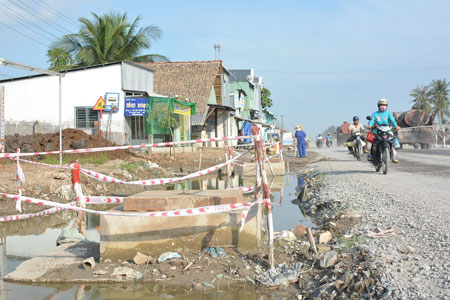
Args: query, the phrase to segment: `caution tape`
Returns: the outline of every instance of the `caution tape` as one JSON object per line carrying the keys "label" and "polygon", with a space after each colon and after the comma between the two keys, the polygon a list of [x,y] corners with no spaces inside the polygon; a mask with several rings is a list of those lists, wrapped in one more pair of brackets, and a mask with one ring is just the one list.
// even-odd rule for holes
{"label": "caution tape", "polygon": [[[168,217],[191,216],[224,213],[240,210],[248,210],[245,214],[241,214],[241,228],[242,228],[249,209],[250,209],[256,204],[265,204],[270,205],[270,199],[259,199],[252,202],[244,203],[237,203],[217,205],[183,209],[151,212],[127,212],[127,213],[116,211],[118,212],[110,211],[98,211],[81,207],[73,206],[73,202],[68,204],[61,203],[40,199],[3,193],[0,193],[0,195],[12,199],[40,205],[49,206],[56,209],[62,209],[78,211],[100,215],[107,215],[133,217]],[[1,217],[2,221],[11,221],[15,218],[9,219],[6,217]]]}
{"label": "caution tape", "polygon": [[[80,169],[82,173],[96,180],[101,181],[107,183],[113,183],[133,185],[151,186],[156,185],[160,185],[169,183],[173,183],[185,180],[207,175],[227,165],[232,163],[241,157],[250,152],[246,151],[231,159],[227,161],[211,167],[189,174],[181,177],[169,178],[163,178],[143,180],[133,181],[130,182],[119,179],[90,170],[82,168]],[[19,161],[31,164],[44,166],[62,169],[69,169],[69,167],[59,166],[19,159]]]}
{"label": "caution tape", "polygon": [[[22,214],[12,215],[0,217],[0,222],[14,221],[17,220],[27,219],[31,218],[44,216],[60,212],[66,209],[58,207],[52,207],[52,208],[42,211],[34,213]],[[68,205],[73,205],[77,202],[72,202]]]}
{"label": "caution tape", "polygon": [[142,180],[128,182],[106,175],[93,171],[85,169],[81,169],[82,173],[94,179],[104,182],[109,183],[113,183],[135,185],[140,185],[147,186],[160,185],[169,183],[173,183],[207,175],[233,162],[242,156],[248,153],[250,151],[247,151],[225,162],[212,167],[207,168],[187,175],[181,177],[169,178],[165,178]]}
{"label": "caution tape", "polygon": [[[100,152],[104,151],[127,150],[157,147],[166,147],[176,145],[190,144],[208,142],[223,141],[244,139],[248,138],[252,138],[252,136],[234,136],[230,137],[213,138],[192,140],[186,141],[168,142],[148,144],[137,145],[117,146],[81,149],[65,150],[50,151],[42,152],[20,153],[20,156],[36,156],[40,155],[61,154],[66,154],[89,153]],[[19,153],[0,153],[0,158],[6,158],[17,157]]]}
{"label": "caution tape", "polygon": [[[89,204],[122,204],[125,198],[125,197],[100,196],[85,196],[83,197],[77,197],[77,201],[85,200],[84,201],[84,203]],[[251,193],[255,191],[255,187],[239,187],[235,188],[230,188],[233,190],[242,190],[244,194],[245,193]]]}

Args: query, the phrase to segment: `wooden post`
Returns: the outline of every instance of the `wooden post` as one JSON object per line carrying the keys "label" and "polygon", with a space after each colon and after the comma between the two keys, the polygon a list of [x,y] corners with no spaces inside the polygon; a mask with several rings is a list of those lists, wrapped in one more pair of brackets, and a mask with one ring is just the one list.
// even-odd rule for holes
{"label": "wooden post", "polygon": [[201,168],[202,162],[202,157],[203,147],[200,148],[199,157],[199,164],[198,169],[200,172]]}
{"label": "wooden post", "polygon": [[318,253],[315,243],[314,238],[312,234],[311,229],[309,226],[307,229],[307,233],[310,244],[310,247],[314,252],[317,257]]}
{"label": "wooden post", "polygon": [[[148,142],[149,144],[153,144],[153,136],[152,134],[148,134]],[[147,149],[147,153],[148,155],[152,155],[152,151],[153,147],[148,147]]]}
{"label": "wooden post", "polygon": [[[81,186],[80,175],[80,166],[77,160],[73,160],[70,165],[72,174],[72,180],[73,186],[77,200],[77,207],[85,208],[85,202]],[[77,213],[77,219],[74,223],[72,229],[74,231],[78,224],[79,232],[86,238],[86,216],[85,212],[79,211]]]}
{"label": "wooden post", "polygon": [[[252,135],[256,136],[255,139],[255,151],[257,166],[259,163],[260,169],[259,169],[262,181],[263,199],[270,201],[270,194],[264,162],[263,148],[261,139],[260,134],[260,129],[256,124],[252,124]],[[273,223],[272,210],[271,202],[266,203],[267,211],[267,216],[268,238],[268,248],[269,264],[271,268],[274,266],[273,240],[274,238]]]}

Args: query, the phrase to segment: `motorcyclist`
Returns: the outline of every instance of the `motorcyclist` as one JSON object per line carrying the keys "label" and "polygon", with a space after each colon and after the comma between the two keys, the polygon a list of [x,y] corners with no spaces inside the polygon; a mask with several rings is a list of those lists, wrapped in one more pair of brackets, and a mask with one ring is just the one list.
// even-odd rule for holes
{"label": "motorcyclist", "polygon": [[[353,125],[352,123],[349,127],[349,130],[351,134],[351,135],[348,140],[347,138],[347,143],[350,142],[351,142],[355,139],[354,134],[354,133],[359,132],[361,133],[360,137],[366,144],[363,148],[364,153],[366,153],[368,152],[367,147],[367,143],[366,138],[362,135],[364,128],[365,127],[361,124],[359,124],[359,118],[358,116],[354,116],[353,119]],[[353,154],[353,147],[348,146],[349,153],[347,154]]]}
{"label": "motorcyclist", "polygon": [[[388,99],[382,98],[377,103],[378,107],[378,111],[372,113],[368,126],[369,129],[373,130],[373,133],[376,134],[377,128],[382,125],[387,126],[390,124],[398,130],[400,129],[395,120],[392,114],[387,109],[388,103]],[[392,163],[398,163],[398,160],[396,158],[396,152],[394,147],[393,150],[393,154]],[[371,153],[373,158],[373,145],[372,143]]]}
{"label": "motorcyclist", "polygon": [[316,144],[318,147],[319,143],[321,143],[319,144],[323,143],[323,138],[320,133],[316,138]]}
{"label": "motorcyclist", "polygon": [[330,133],[327,133],[326,139],[327,141],[331,141],[332,139],[332,135],[331,137]]}

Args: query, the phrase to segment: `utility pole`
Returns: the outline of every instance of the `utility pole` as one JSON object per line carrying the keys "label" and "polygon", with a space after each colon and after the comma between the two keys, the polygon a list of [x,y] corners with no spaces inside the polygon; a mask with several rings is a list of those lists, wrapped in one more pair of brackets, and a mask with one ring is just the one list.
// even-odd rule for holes
{"label": "utility pole", "polygon": [[215,54],[215,60],[219,59],[220,61],[220,55],[221,45],[219,44],[214,44]]}
{"label": "utility pole", "polygon": [[283,128],[284,130],[284,126],[283,119],[284,115],[280,115],[281,119],[281,128]]}

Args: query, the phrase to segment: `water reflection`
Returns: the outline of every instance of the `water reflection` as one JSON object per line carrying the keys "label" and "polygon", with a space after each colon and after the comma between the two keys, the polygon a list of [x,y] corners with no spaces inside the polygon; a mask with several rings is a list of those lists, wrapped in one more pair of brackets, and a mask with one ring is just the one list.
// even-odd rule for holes
{"label": "water reflection", "polygon": [[[218,299],[279,299],[293,295],[293,290],[271,291],[256,289],[248,285],[223,290],[217,289],[194,290],[187,288],[166,287],[157,284],[103,285],[59,285],[37,286],[14,284],[6,283],[0,280],[0,300],[25,299],[74,299],[78,300],[121,299]],[[39,255],[48,251],[54,247],[62,227],[70,226],[71,215],[61,221],[61,216],[55,215],[41,218],[26,220],[26,227],[50,227],[39,231],[7,231],[15,233],[0,239],[0,269],[2,278],[9,272],[14,270],[25,259]],[[291,174],[284,176],[268,176],[268,181],[272,194],[273,209],[274,230],[278,231],[292,228],[299,224],[315,227],[309,217],[305,216],[301,210],[297,209],[298,205],[297,195],[299,188],[306,186],[303,178]],[[207,177],[178,183],[171,185],[168,189],[179,190],[190,189],[194,190],[223,189],[234,187],[255,185],[255,178],[236,175],[228,177],[220,175]],[[100,237],[97,228],[99,224],[99,216],[87,214],[87,230],[88,240],[99,241]],[[60,220],[53,221],[49,218],[60,218]],[[32,247],[23,245],[34,245]]]}
{"label": "water reflection", "polygon": [[[271,194],[271,201],[275,204],[273,208],[274,230],[278,231],[293,228],[299,224],[310,227],[315,227],[311,219],[301,209],[299,200],[296,198],[301,194],[297,191],[303,190],[306,185],[303,178],[295,174],[288,174],[284,176],[268,176],[267,178]],[[171,190],[206,190],[223,189],[243,186],[250,187],[256,185],[256,178],[247,176],[235,175],[230,177],[220,176],[212,176],[173,184],[167,188]],[[283,202],[283,199],[288,199],[288,202]]]}
{"label": "water reflection", "polygon": [[8,269],[6,251],[6,237],[0,237],[0,300],[4,300],[8,299],[8,290],[7,283],[2,280],[4,276],[8,273]]}
{"label": "water reflection", "polygon": [[[76,293],[77,288],[72,286],[66,286],[61,290],[60,285],[50,286],[46,287],[7,283],[2,280],[8,273],[14,271],[18,265],[27,259],[46,253],[56,246],[56,240],[62,231],[61,227],[70,226],[70,220],[63,221],[64,226],[57,220],[52,219],[61,217],[57,215],[42,217],[40,220],[36,219],[24,220],[27,222],[34,220],[35,226],[51,226],[43,231],[43,233],[34,235],[15,235],[0,237],[0,300],[25,299],[90,299],[80,295],[80,292]],[[88,214],[87,217],[87,238],[92,241],[100,242],[100,236],[97,228],[99,225],[100,216]],[[28,230],[15,232],[19,234],[27,231]]]}

